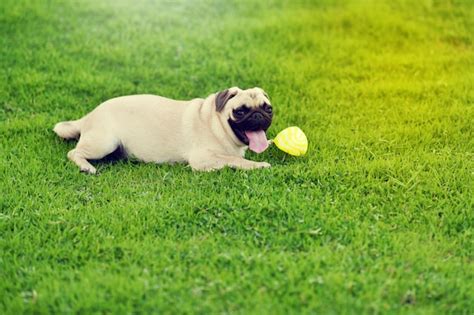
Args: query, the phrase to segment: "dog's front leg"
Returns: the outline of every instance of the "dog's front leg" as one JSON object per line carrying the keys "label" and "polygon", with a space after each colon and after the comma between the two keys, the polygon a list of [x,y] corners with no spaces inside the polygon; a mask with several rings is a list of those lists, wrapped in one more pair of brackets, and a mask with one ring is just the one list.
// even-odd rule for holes
{"label": "dog's front leg", "polygon": [[266,168],[272,166],[266,162],[257,162],[248,160],[241,157],[218,154],[213,154],[211,155],[200,155],[195,157],[189,161],[190,166],[195,170],[202,171],[211,171],[220,169],[226,166],[233,168],[240,169],[248,170],[260,168]]}
{"label": "dog's front leg", "polygon": [[248,160],[244,158],[240,157],[221,155],[216,156],[225,163],[225,166],[230,166],[228,167],[234,168],[248,170],[260,168],[267,168],[272,166],[269,163],[265,162],[259,162]]}

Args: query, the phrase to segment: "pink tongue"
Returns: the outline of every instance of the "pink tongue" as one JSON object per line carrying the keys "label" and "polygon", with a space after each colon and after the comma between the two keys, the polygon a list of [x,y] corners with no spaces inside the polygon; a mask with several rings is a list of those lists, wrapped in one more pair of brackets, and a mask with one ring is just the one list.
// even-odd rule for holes
{"label": "pink tongue", "polygon": [[258,130],[260,131],[245,131],[246,136],[249,140],[249,149],[257,153],[260,153],[266,150],[268,146],[268,143],[265,132],[262,130]]}

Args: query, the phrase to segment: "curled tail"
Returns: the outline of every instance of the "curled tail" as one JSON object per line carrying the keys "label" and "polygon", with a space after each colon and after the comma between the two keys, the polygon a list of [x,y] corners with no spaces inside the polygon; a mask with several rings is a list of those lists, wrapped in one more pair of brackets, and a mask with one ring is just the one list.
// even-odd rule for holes
{"label": "curled tail", "polygon": [[64,139],[78,139],[80,135],[80,120],[76,120],[74,121],[69,121],[61,122],[57,123],[53,129],[54,132],[60,137]]}

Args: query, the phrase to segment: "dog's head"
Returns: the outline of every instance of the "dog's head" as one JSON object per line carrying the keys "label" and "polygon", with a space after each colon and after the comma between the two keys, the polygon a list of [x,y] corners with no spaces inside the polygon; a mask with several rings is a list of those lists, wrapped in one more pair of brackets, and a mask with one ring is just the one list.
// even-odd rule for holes
{"label": "dog's head", "polygon": [[259,153],[264,151],[268,146],[268,141],[265,133],[272,123],[273,111],[268,95],[260,88],[255,88],[244,90],[235,87],[223,91],[216,94],[215,103],[217,112],[221,115],[222,119],[225,119],[238,140],[245,145],[248,145],[251,150]]}

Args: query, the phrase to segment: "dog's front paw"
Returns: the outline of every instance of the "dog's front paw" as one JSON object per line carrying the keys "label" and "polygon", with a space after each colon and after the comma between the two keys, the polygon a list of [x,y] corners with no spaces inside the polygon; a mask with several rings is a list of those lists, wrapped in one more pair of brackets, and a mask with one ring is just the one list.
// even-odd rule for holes
{"label": "dog's front paw", "polygon": [[257,163],[256,167],[259,168],[267,168],[271,167],[271,164],[270,164],[266,162],[257,162],[256,165]]}

